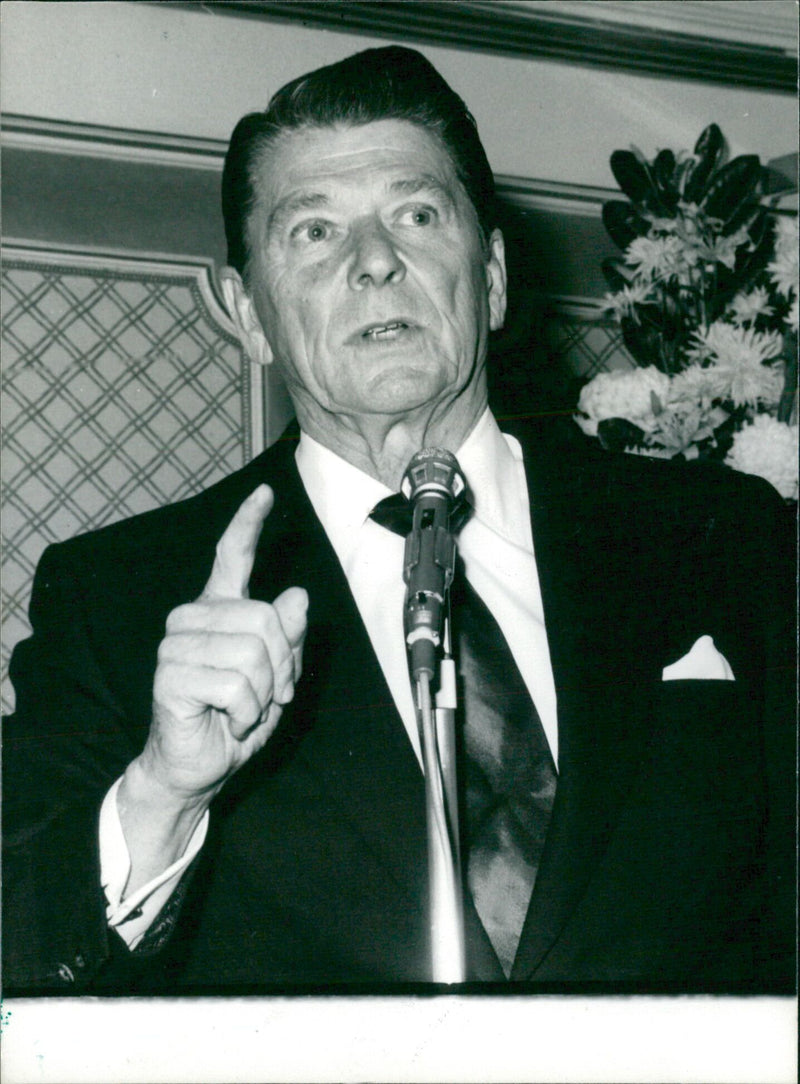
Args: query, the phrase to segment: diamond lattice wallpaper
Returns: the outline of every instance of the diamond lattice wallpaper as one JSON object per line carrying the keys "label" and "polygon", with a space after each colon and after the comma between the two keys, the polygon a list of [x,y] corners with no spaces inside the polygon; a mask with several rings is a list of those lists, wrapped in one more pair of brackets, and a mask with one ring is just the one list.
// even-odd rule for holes
{"label": "diamond lattice wallpaper", "polygon": [[33,572],[46,544],[189,495],[243,464],[251,456],[250,387],[247,368],[222,310],[215,311],[205,267],[175,269],[129,260],[81,260],[78,267],[62,254],[57,262],[17,251],[4,255],[2,288],[3,328],[2,482],[3,582],[2,694],[4,711],[11,707],[13,694],[6,672],[11,647],[29,631],[26,613]]}

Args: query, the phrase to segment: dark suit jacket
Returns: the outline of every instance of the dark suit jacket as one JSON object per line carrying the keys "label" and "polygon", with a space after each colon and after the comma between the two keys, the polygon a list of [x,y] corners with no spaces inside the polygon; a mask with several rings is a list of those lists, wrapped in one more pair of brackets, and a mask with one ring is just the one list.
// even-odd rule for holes
{"label": "dark suit jacket", "polygon": [[[423,779],[341,570],[298,480],[293,441],[285,438],[238,473],[191,500],[50,548],[39,566],[31,609],[35,635],[17,648],[12,665],[19,710],[6,729],[5,981],[9,992],[257,990],[425,982],[429,977]],[[558,699],[560,775],[553,818],[512,977],[540,988],[790,990],[793,982],[794,790],[793,637],[782,615],[793,611],[783,506],[765,484],[719,469],[609,455],[577,435],[563,444],[538,425],[521,429],[531,499],[535,544]],[[242,499],[262,480],[274,486],[276,505],[264,528],[251,581],[251,596],[270,600],[290,584],[303,585],[311,596],[304,671],[295,699],[266,748],[226,785],[213,807],[209,837],[194,869],[143,951],[130,954],[107,928],[98,877],[97,818],[103,794],[145,742],[156,653],[169,609],[200,594],[211,566],[215,544]],[[732,665],[737,681],[661,681],[661,671],[707,632]],[[502,981],[502,973],[474,909],[466,907],[471,980]]]}

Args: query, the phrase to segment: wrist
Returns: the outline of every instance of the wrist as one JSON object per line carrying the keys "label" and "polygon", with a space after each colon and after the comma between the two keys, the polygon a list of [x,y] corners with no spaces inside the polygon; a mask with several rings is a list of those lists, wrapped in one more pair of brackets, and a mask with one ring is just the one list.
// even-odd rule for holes
{"label": "wrist", "polygon": [[182,856],[209,806],[214,792],[197,795],[182,794],[167,786],[148,767],[146,759],[139,757],[130,763],[121,780],[117,795],[117,810],[131,861],[130,874],[126,888],[127,895],[160,874]]}

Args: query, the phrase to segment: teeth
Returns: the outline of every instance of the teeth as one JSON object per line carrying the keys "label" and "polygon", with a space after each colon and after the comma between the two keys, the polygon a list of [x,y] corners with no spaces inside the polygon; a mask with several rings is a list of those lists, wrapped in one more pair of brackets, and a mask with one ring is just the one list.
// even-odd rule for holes
{"label": "teeth", "polygon": [[372,328],[364,333],[365,337],[370,338],[378,338],[391,335],[391,334],[408,326],[402,322],[395,322],[393,323]]}

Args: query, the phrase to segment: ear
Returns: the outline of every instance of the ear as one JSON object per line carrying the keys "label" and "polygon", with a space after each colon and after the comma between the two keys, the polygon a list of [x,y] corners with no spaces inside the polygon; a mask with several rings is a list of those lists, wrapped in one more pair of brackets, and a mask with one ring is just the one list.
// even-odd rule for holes
{"label": "ear", "polygon": [[506,310],[507,296],[507,279],[505,261],[504,239],[499,229],[494,229],[489,240],[489,257],[487,263],[487,278],[490,319],[490,329],[494,331],[503,327]]}
{"label": "ear", "polygon": [[227,266],[220,271],[220,282],[225,303],[243,347],[250,361],[256,364],[269,365],[273,360],[274,355],[265,335],[252,297],[247,290],[239,274],[234,268]]}

